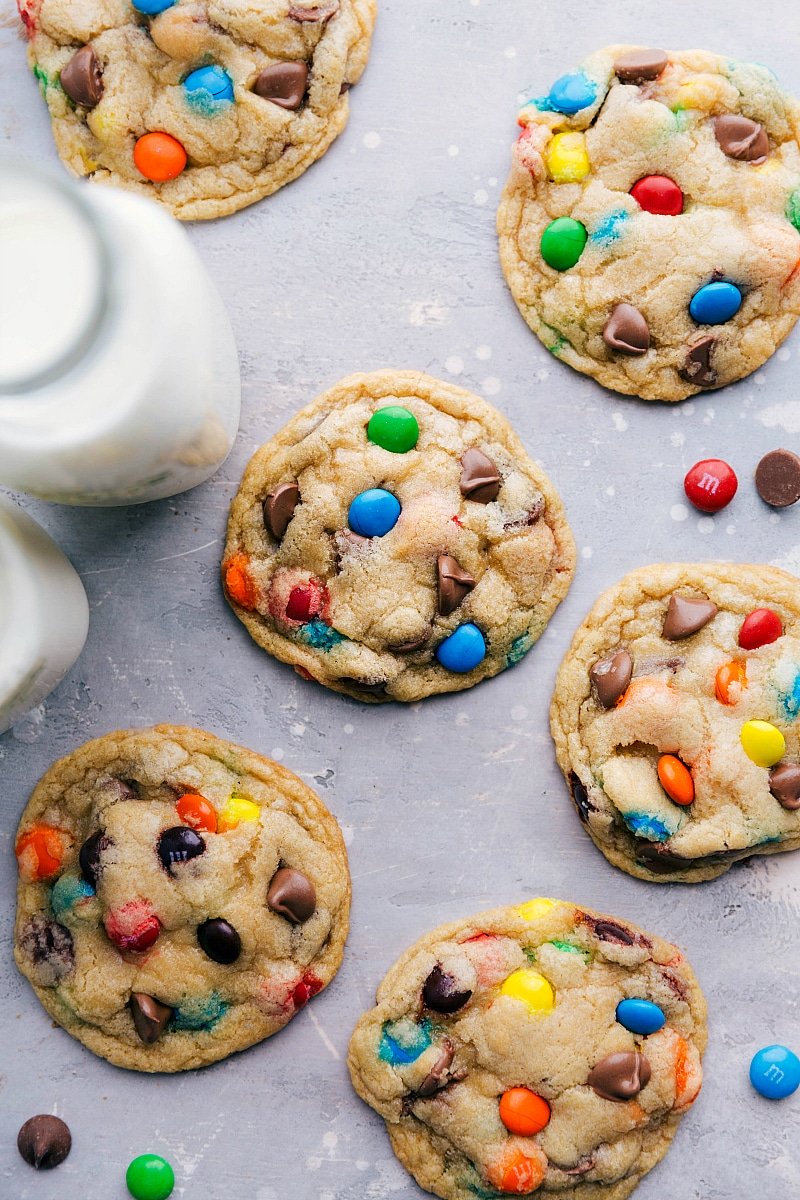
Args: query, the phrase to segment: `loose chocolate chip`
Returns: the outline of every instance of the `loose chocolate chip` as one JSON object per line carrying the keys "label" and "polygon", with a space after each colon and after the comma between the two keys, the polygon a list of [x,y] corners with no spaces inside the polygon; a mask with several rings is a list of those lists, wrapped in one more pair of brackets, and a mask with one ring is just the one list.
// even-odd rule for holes
{"label": "loose chocolate chip", "polygon": [[602,1098],[613,1101],[626,1101],[635,1097],[647,1084],[651,1077],[651,1068],[647,1059],[636,1051],[625,1051],[609,1054],[593,1067],[589,1074],[587,1083]]}
{"label": "loose chocolate chip", "polygon": [[417,1097],[426,1098],[432,1096],[443,1087],[445,1078],[453,1061],[455,1054],[453,1043],[448,1039],[443,1042],[439,1056],[431,1069],[416,1091]]}
{"label": "loose chocolate chip", "polygon": [[135,1029],[141,1041],[148,1045],[153,1044],[160,1038],[173,1013],[173,1009],[161,1003],[153,997],[144,993],[131,993],[129,1004]]}
{"label": "loose chocolate chip", "polygon": [[291,868],[281,867],[273,877],[267,893],[267,904],[269,908],[295,925],[302,924],[312,916],[316,907],[316,893],[313,883],[301,872]]}
{"label": "loose chocolate chip", "polygon": [[186,862],[203,854],[206,848],[204,839],[194,830],[186,826],[177,826],[166,830],[160,835],[157,850],[160,859],[166,870],[170,873],[172,868],[177,864]]}
{"label": "loose chocolate chip", "polygon": [[20,936],[20,947],[36,969],[38,980],[44,986],[53,985],[70,974],[74,968],[75,962],[74,948],[72,934],[67,928],[53,920],[38,916],[32,916],[23,929]]}
{"label": "loose chocolate chip", "polygon": [[661,635],[667,640],[681,640],[694,634],[704,627],[716,616],[718,609],[714,603],[705,598],[690,598],[676,594],[670,597]]}
{"label": "loose chocolate chip", "polygon": [[297,482],[293,481],[281,484],[273,491],[269,493],[263,503],[263,518],[266,529],[277,541],[282,539],[291,520],[299,500],[299,488]]}
{"label": "loose chocolate chip", "polygon": [[261,97],[287,110],[297,110],[305,99],[309,73],[308,64],[301,62],[281,62],[269,66],[263,69],[255,80],[252,90]]}
{"label": "loose chocolate chip", "polygon": [[596,807],[589,801],[587,790],[582,782],[574,772],[569,779],[569,785],[573,800],[578,810],[579,816],[583,823],[587,823],[590,812],[596,811]]}
{"label": "loose chocolate chip", "polygon": [[42,1114],[28,1119],[19,1130],[17,1141],[19,1153],[29,1165],[39,1170],[48,1170],[56,1167],[64,1161],[70,1153],[72,1141],[70,1130],[64,1121],[55,1116]]}
{"label": "loose chocolate chip", "polygon": [[329,0],[329,2],[311,7],[304,7],[297,5],[291,5],[288,14],[289,18],[302,23],[325,22],[332,18],[339,10],[340,5],[339,0]]}
{"label": "loose chocolate chip", "polygon": [[447,1014],[453,1013],[464,1006],[472,996],[472,990],[460,988],[458,982],[454,976],[443,971],[441,965],[437,964],[430,973],[424,983],[422,991],[423,1000],[426,1006],[434,1011]]}
{"label": "loose chocolate chip", "polygon": [[714,130],[717,142],[724,153],[733,159],[755,163],[762,163],[769,155],[769,142],[767,134],[762,125],[748,118],[738,114],[725,114],[714,119]]}
{"label": "loose chocolate chip", "polygon": [[666,53],[659,49],[644,48],[630,51],[620,56],[614,63],[614,72],[622,83],[639,83],[656,79],[663,72],[668,62],[668,57]]}
{"label": "loose chocolate chip", "polygon": [[97,831],[88,838],[82,845],[79,851],[79,865],[83,879],[96,891],[101,867],[101,854],[113,844],[112,839],[102,831]]}
{"label": "loose chocolate chip", "polygon": [[625,692],[631,679],[633,671],[633,660],[628,651],[621,649],[613,655],[595,663],[590,671],[590,677],[595,689],[598,701],[605,709],[611,709]]}
{"label": "loose chocolate chip", "polygon": [[770,791],[784,809],[791,811],[800,809],[800,765],[786,763],[775,768],[770,772],[769,779]]}
{"label": "loose chocolate chip", "polygon": [[476,579],[464,570],[452,555],[442,554],[437,557],[437,586],[438,608],[439,613],[444,616],[451,614],[462,602],[467,595],[476,585]]}
{"label": "loose chocolate chip", "polygon": [[717,340],[711,336],[705,336],[691,345],[687,348],[683,367],[679,371],[680,376],[686,381],[698,387],[713,387],[717,382],[718,377],[717,372],[711,364],[711,355]]}
{"label": "loose chocolate chip", "polygon": [[222,965],[230,965],[239,958],[241,951],[241,938],[235,928],[228,922],[219,918],[212,918],[207,920],[197,928],[197,936],[200,947],[209,958]]}
{"label": "loose chocolate chip", "polygon": [[482,451],[474,447],[467,450],[461,458],[461,466],[460,489],[463,496],[472,501],[485,504],[495,500],[499,492],[502,480],[493,461]]}
{"label": "loose chocolate chip", "polygon": [[773,507],[784,508],[796,503],[800,497],[800,457],[787,449],[778,449],[765,454],[758,463],[755,474],[755,483],[758,492],[763,501]]}
{"label": "loose chocolate chip", "polygon": [[649,327],[642,313],[634,306],[626,303],[622,303],[615,306],[603,329],[603,340],[611,350],[630,356],[639,356],[646,353],[650,345]]}
{"label": "loose chocolate chip", "polygon": [[76,52],[60,72],[60,83],[65,92],[76,104],[86,108],[92,108],[98,104],[103,95],[103,74],[101,65],[91,45],[85,45]]}

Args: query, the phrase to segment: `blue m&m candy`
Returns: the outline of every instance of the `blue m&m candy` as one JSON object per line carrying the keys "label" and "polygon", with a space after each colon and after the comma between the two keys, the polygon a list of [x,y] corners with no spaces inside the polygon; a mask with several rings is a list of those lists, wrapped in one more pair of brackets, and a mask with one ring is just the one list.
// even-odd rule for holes
{"label": "blue m&m candy", "polygon": [[693,296],[690,302],[689,311],[693,320],[699,324],[721,324],[732,318],[738,311],[742,303],[742,295],[738,287],[728,281],[715,281],[700,288]]}
{"label": "blue m&m candy", "polygon": [[482,662],[486,654],[486,644],[482,633],[472,622],[460,626],[439,645],[435,652],[435,657],[444,668],[455,673],[467,673]]}
{"label": "blue m&m candy", "polygon": [[749,1072],[750,1082],[757,1092],[768,1099],[777,1100],[791,1096],[800,1086],[800,1058],[792,1051],[785,1046],[776,1044],[765,1047],[758,1051],[751,1061]]}
{"label": "blue m&m candy", "polygon": [[381,488],[373,488],[361,493],[354,498],[349,507],[348,520],[350,529],[357,534],[366,537],[381,537],[388,533],[395,525],[401,513],[401,505],[393,493]]}
{"label": "blue m&m candy", "polygon": [[209,65],[197,69],[191,72],[183,82],[184,89],[190,94],[199,92],[206,93],[215,101],[232,101],[234,97],[233,83],[227,72],[217,65]]}
{"label": "blue m&m candy", "polygon": [[664,1026],[666,1018],[661,1008],[655,1003],[640,998],[631,998],[621,1001],[618,1005],[616,1011],[616,1019],[625,1028],[634,1033],[642,1035],[648,1035],[656,1032]]}
{"label": "blue m&m candy", "polygon": [[582,72],[564,75],[555,81],[550,90],[548,97],[549,106],[554,110],[569,115],[574,114],[590,105],[595,101],[597,94],[597,87]]}
{"label": "blue m&m candy", "polygon": [[148,15],[156,15],[164,11],[175,4],[177,0],[132,0],[134,9],[142,13]]}

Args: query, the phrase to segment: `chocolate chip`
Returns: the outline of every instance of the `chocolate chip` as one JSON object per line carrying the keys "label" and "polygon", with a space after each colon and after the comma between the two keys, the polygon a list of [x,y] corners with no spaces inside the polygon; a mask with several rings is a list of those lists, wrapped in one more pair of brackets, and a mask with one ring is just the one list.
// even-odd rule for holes
{"label": "chocolate chip", "polygon": [[686,664],[686,657],[678,656],[665,657],[661,656],[648,656],[635,661],[634,677],[638,677],[655,674],[661,671],[667,670],[675,672],[683,668]]}
{"label": "chocolate chip", "polygon": [[636,849],[637,860],[647,867],[653,874],[669,874],[690,869],[694,864],[694,860],[682,857],[660,847],[656,844],[638,839]]}
{"label": "chocolate chip", "polygon": [[411,653],[422,648],[427,645],[430,639],[430,631],[417,638],[401,643],[390,645],[388,648],[392,653],[403,654]]}
{"label": "chocolate chip", "polygon": [[230,965],[239,958],[241,951],[241,938],[235,928],[228,922],[219,918],[213,918],[207,920],[197,928],[197,937],[199,945],[206,955],[215,962],[224,965]]}
{"label": "chocolate chip", "polygon": [[305,97],[309,73],[308,64],[301,62],[283,62],[273,64],[263,69],[255,80],[252,89],[257,95],[287,110],[295,110],[300,107]]}
{"label": "chocolate chip", "polygon": [[386,694],[387,681],[382,681],[370,682],[351,677],[339,677],[338,683],[346,684],[350,689],[360,691],[368,695],[374,695],[378,696]]}
{"label": "chocolate chip", "polygon": [[767,134],[762,125],[740,114],[725,114],[714,119],[714,132],[719,146],[727,156],[737,160],[758,163],[764,162],[769,153],[769,142]]}
{"label": "chocolate chip", "polygon": [[682,1001],[686,1001],[688,997],[688,991],[684,983],[675,973],[670,970],[662,968],[660,974],[667,985],[676,997]]}
{"label": "chocolate chip", "polygon": [[716,605],[706,598],[691,598],[675,594],[671,595],[662,630],[662,636],[667,640],[681,640],[694,634],[704,627],[716,616],[718,609]]}
{"label": "chocolate chip", "polygon": [[711,355],[717,340],[711,336],[705,336],[691,345],[687,348],[683,367],[679,371],[680,376],[686,381],[698,387],[713,387],[717,382],[718,377],[717,372],[711,364]]}
{"label": "chocolate chip", "polygon": [[633,660],[628,651],[621,649],[613,655],[595,663],[590,671],[590,677],[595,689],[598,701],[606,709],[612,709],[628,687],[633,673]]}
{"label": "chocolate chip", "polygon": [[437,963],[424,982],[422,992],[423,1000],[426,1006],[434,1011],[447,1014],[453,1013],[464,1006],[472,996],[472,990],[460,988],[457,980],[453,975],[443,971],[441,965]]}
{"label": "chocolate chip", "polygon": [[101,867],[101,856],[103,852],[113,845],[113,840],[102,831],[97,831],[88,838],[82,845],[79,851],[79,863],[81,874],[84,880],[96,891]]}
{"label": "chocolate chip", "polygon": [[163,865],[170,874],[175,865],[186,862],[203,854],[206,848],[204,839],[194,830],[186,826],[177,826],[166,830],[161,834],[158,843],[157,851]]}
{"label": "chocolate chip", "polygon": [[532,527],[540,520],[545,510],[545,505],[543,497],[539,497],[525,515],[520,519],[507,522],[503,525],[505,530],[522,529]]}
{"label": "chocolate chip", "polygon": [[48,1170],[56,1167],[64,1161],[70,1153],[72,1142],[70,1130],[64,1121],[55,1116],[42,1114],[28,1119],[19,1130],[17,1141],[19,1153],[28,1164],[38,1170]]}
{"label": "chocolate chip", "polygon": [[135,800],[139,798],[139,794],[135,781],[124,779],[114,776],[106,779],[98,785],[104,792],[113,795],[117,801]]}
{"label": "chocolate chip", "polygon": [[446,616],[453,612],[476,585],[476,580],[469,573],[464,570],[452,555],[442,554],[437,557],[437,588],[438,610],[441,615]]}
{"label": "chocolate chip", "polygon": [[765,454],[758,463],[755,474],[755,483],[758,492],[763,501],[773,507],[784,508],[796,503],[800,496],[800,457],[786,449],[778,449]]}
{"label": "chocolate chip", "polygon": [[36,969],[37,981],[43,986],[53,986],[72,972],[75,964],[74,948],[72,934],[67,928],[53,920],[38,915],[30,918],[22,930],[20,937],[21,948]]}
{"label": "chocolate chip", "polygon": [[153,1044],[160,1038],[173,1013],[173,1008],[163,1004],[148,994],[136,992],[131,994],[129,1005],[134,1025],[137,1033],[142,1042],[148,1045]]}
{"label": "chocolate chip", "polygon": [[282,483],[273,491],[268,494],[263,503],[263,518],[266,529],[277,541],[282,539],[291,520],[299,500],[299,488],[296,481]]}
{"label": "chocolate chip", "polygon": [[582,782],[576,774],[572,773],[569,779],[569,785],[573,800],[577,808],[580,819],[584,823],[588,822],[589,813],[596,811],[596,807],[589,801],[587,790]]}
{"label": "chocolate chip", "polygon": [[668,55],[660,49],[643,48],[627,52],[619,57],[614,64],[614,72],[622,83],[639,83],[656,79],[663,72],[668,62]]}
{"label": "chocolate chip", "polygon": [[597,938],[602,941],[631,946],[637,944],[637,936],[628,929],[615,922],[595,918],[590,914],[583,914],[581,920],[591,928]]}
{"label": "chocolate chip", "polygon": [[91,45],[85,45],[76,52],[60,72],[60,83],[65,92],[74,103],[86,108],[94,108],[102,98],[104,89],[102,68],[93,48]]}
{"label": "chocolate chip", "polygon": [[475,502],[486,504],[497,498],[502,480],[493,461],[482,450],[472,447],[463,454],[461,461],[460,489],[463,496]]}
{"label": "chocolate chip", "polygon": [[316,908],[316,893],[313,883],[301,872],[291,868],[281,867],[273,877],[267,893],[267,904],[269,908],[295,925],[302,924],[312,916]]}
{"label": "chocolate chip", "polygon": [[622,303],[615,306],[603,329],[603,341],[613,351],[631,356],[639,356],[646,353],[650,345],[649,327],[642,313],[634,306],[626,303]]}
{"label": "chocolate chip", "polygon": [[339,0],[329,0],[329,2],[311,7],[304,7],[297,5],[291,5],[288,14],[289,18],[302,23],[325,22],[331,19],[339,10],[340,5]]}
{"label": "chocolate chip", "polygon": [[443,1043],[439,1056],[431,1069],[416,1091],[417,1097],[426,1098],[432,1096],[443,1087],[445,1078],[454,1059],[455,1053],[453,1044],[448,1038]]}
{"label": "chocolate chip", "polygon": [[636,1097],[651,1079],[651,1068],[647,1059],[636,1051],[625,1051],[609,1054],[593,1067],[588,1076],[588,1085],[602,1098],[613,1101],[626,1101]]}
{"label": "chocolate chip", "polygon": [[776,767],[770,772],[769,779],[770,792],[779,802],[783,808],[792,811],[800,809],[800,765],[786,763]]}

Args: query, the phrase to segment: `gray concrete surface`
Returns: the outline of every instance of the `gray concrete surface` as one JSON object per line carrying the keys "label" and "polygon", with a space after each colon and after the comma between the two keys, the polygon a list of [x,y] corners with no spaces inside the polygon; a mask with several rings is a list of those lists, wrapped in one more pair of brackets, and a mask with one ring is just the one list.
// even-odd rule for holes
{"label": "gray concrete surface", "polygon": [[[670,409],[615,397],[549,357],[523,323],[503,285],[495,248],[494,212],[508,163],[519,91],[532,83],[541,88],[595,47],[614,40],[706,47],[768,63],[799,93],[798,14],[785,0],[616,3],[612,0],[382,0],[374,53],[344,137],[305,177],[263,204],[190,232],[228,303],[241,349],[244,379],[243,427],[231,460],[209,484],[172,501],[124,510],[82,511],[25,503],[76,562],[90,596],[92,624],[88,645],[74,670],[45,706],[0,740],[0,937],[0,1196],[13,1200],[123,1200],[125,1165],[137,1153],[153,1149],[174,1162],[178,1197],[214,1200],[391,1200],[421,1196],[391,1153],[382,1124],[349,1089],[344,1058],[352,1025],[397,953],[433,924],[489,906],[543,893],[568,897],[639,922],[685,946],[709,995],[711,1029],[706,1086],[666,1161],[642,1184],[636,1200],[789,1200],[800,1193],[799,1096],[774,1107],[750,1091],[746,1067],[756,1047],[778,1040],[799,1048],[800,855],[761,860],[698,888],[647,886],[612,869],[583,835],[554,764],[546,721],[553,676],[573,630],[598,592],[630,567],[665,558],[769,560],[800,571],[800,509],[773,516],[757,499],[749,477],[761,452],[798,442],[800,333],[751,380]],[[190,721],[277,757],[319,790],[346,830],[354,880],[352,932],[343,969],[331,988],[274,1040],[203,1072],[155,1079],[122,1072],[100,1061],[50,1023],[12,964],[11,944],[15,878],[12,834],[29,789],[53,759],[102,731],[160,720]],[[419,368],[473,387],[502,408],[562,491],[581,555],[575,586],[541,642],[522,665],[474,691],[415,706],[368,708],[307,683],[259,652],[225,606],[215,576],[228,504],[248,455],[302,404],[347,372],[389,365]],[[0,0],[0,145],[34,161],[55,162],[46,112],[26,68],[10,0]],[[683,504],[681,478],[692,461],[713,454],[730,459],[741,476],[740,495],[717,519],[702,518]],[[54,1110],[73,1127],[73,1155],[55,1174],[38,1176],[17,1157],[14,1136],[23,1119]]]}

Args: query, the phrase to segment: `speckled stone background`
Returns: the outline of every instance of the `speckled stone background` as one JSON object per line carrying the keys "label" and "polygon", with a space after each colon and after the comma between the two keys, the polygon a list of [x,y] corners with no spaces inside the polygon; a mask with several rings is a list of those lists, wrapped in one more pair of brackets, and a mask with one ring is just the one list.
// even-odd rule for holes
{"label": "speckled stone background", "polygon": [[[227,302],[241,351],[244,385],[243,427],[232,457],[212,482],[172,501],[121,510],[83,511],[25,502],[74,560],[90,595],[92,622],[88,645],[72,673],[41,708],[0,739],[0,935],[0,1195],[15,1200],[124,1200],[124,1170],[132,1156],[151,1149],[171,1159],[177,1174],[176,1196],[205,1200],[392,1200],[422,1196],[393,1157],[382,1124],[350,1091],[344,1060],[351,1027],[398,952],[435,923],[537,894],[561,895],[628,918],[685,946],[709,997],[711,1034],[705,1088],[666,1159],[637,1191],[637,1200],[789,1200],[800,1193],[799,1096],[773,1106],[750,1091],[746,1069],[755,1048],[778,1040],[800,1049],[800,855],[773,857],[694,888],[640,883],[610,868],[582,832],[553,761],[546,717],[554,674],[574,628],[599,591],[633,566],[663,559],[765,559],[800,572],[800,508],[774,515],[757,499],[750,477],[760,454],[781,444],[798,449],[800,332],[753,378],[702,399],[669,408],[619,398],[549,357],[521,320],[505,288],[495,252],[494,215],[515,131],[517,93],[532,83],[541,89],[592,49],[612,41],[703,47],[768,63],[799,94],[798,14],[788,0],[634,0],[583,0],[383,0],[371,64],[353,99],[347,133],[309,174],[271,199],[226,220],[191,228],[191,235]],[[176,1077],[142,1077],[107,1066],[50,1023],[13,965],[14,829],[27,794],[50,762],[82,741],[116,727],[163,720],[193,722],[278,758],[317,789],[346,829],[354,884],[352,932],[344,965],[335,983],[277,1038],[215,1067]],[[563,494],[580,550],[576,583],[545,636],[520,666],[474,691],[412,706],[365,707],[306,682],[256,649],[224,603],[216,578],[227,507],[248,455],[301,405],[347,372],[389,365],[419,368],[474,388],[503,409]],[[56,162],[46,112],[27,68],[11,0],[0,0],[0,147],[34,161]],[[24,1118],[57,1111],[73,1128],[74,1152],[53,1175],[36,1175],[17,1155],[14,1137]],[[731,460],[742,482],[734,504],[716,518],[702,517],[685,505],[680,484],[689,464],[711,454]]]}

